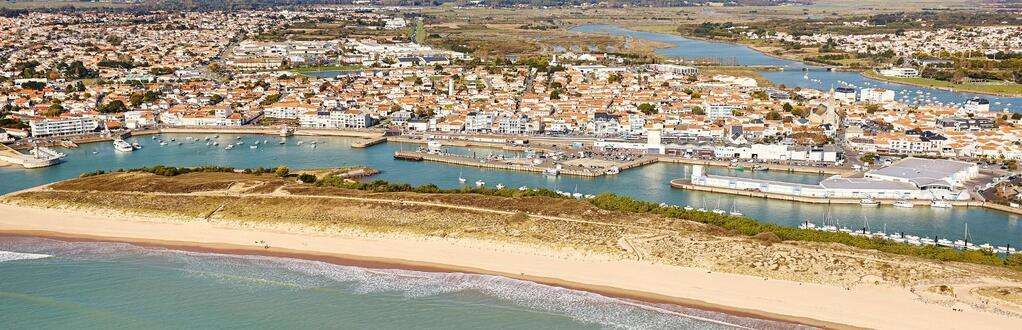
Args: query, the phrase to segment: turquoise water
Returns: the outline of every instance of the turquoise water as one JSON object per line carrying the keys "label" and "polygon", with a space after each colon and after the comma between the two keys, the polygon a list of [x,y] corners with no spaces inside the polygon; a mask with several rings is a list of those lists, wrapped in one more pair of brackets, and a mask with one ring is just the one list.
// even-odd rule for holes
{"label": "turquoise water", "polygon": [[[139,328],[288,328],[465,329],[498,328],[525,329],[547,328],[568,329],[599,328],[724,329],[739,326],[757,328],[793,328],[788,324],[740,317],[665,304],[649,304],[493,276],[452,273],[435,273],[388,269],[372,269],[287,258],[187,252],[117,243],[56,241],[51,239],[0,236],[0,323],[4,329],[72,328],[77,329]],[[23,253],[49,255],[38,259],[23,259]]]}
{"label": "turquoise water", "polygon": [[[673,45],[673,47],[658,49],[657,53],[666,56],[679,57],[691,59],[715,59],[725,63],[733,62],[739,65],[756,65],[782,67],[784,71],[761,72],[762,76],[777,85],[827,90],[844,86],[842,82],[860,87],[879,87],[895,91],[899,97],[907,97],[906,101],[914,101],[918,95],[916,91],[930,94],[933,100],[954,104],[960,104],[973,97],[980,96],[972,93],[961,93],[929,88],[890,83],[865,77],[855,72],[840,72],[822,71],[820,67],[813,66],[800,62],[772,57],[745,46],[727,43],[712,42],[659,33],[635,31],[609,25],[581,25],[570,30],[576,32],[603,33],[657,41]],[[991,101],[991,110],[1006,110],[1022,112],[1022,97],[1007,97],[983,96]],[[810,72],[803,72],[801,68],[809,68]],[[808,79],[803,76],[807,74]]]}
{"label": "turquoise water", "polygon": [[[366,165],[383,171],[377,178],[389,181],[417,185],[431,183],[447,188],[459,187],[458,175],[465,177],[469,183],[482,179],[490,186],[501,183],[511,188],[522,186],[539,187],[590,194],[611,192],[650,201],[709,208],[736,209],[757,220],[794,227],[808,218],[819,222],[829,211],[831,219],[840,219],[842,225],[855,228],[862,226],[867,218],[872,230],[881,230],[886,226],[888,232],[904,232],[917,235],[959,238],[964,235],[965,223],[969,222],[969,232],[975,242],[980,243],[1022,245],[1022,223],[1019,216],[980,208],[933,209],[927,206],[910,209],[889,207],[865,208],[854,205],[827,205],[790,202],[673,189],[668,185],[671,179],[690,176],[691,166],[659,163],[625,171],[618,175],[595,178],[564,176],[553,177],[531,173],[446,165],[441,163],[400,161],[393,158],[394,151],[418,148],[413,144],[384,143],[367,149],[350,149],[352,138],[332,137],[290,137],[285,145],[277,145],[278,137],[241,135],[247,144],[229,151],[199,143],[187,143],[185,134],[166,134],[163,139],[174,138],[186,144],[161,146],[148,137],[136,138],[145,148],[129,154],[115,152],[110,143],[83,144],[80,148],[61,151],[68,154],[67,163],[42,169],[0,168],[0,192],[5,193],[77,176],[84,172],[135,168],[162,164],[178,166],[216,165],[243,168],[287,166],[294,168],[313,168]],[[826,177],[819,175],[771,171],[765,172],[733,171],[723,168],[711,167],[708,172],[804,183],[816,183]],[[512,153],[493,149],[473,148],[450,148],[455,152],[469,154]],[[220,135],[221,145],[237,141],[238,135]],[[271,141],[255,150],[248,148],[254,141]],[[311,141],[318,141],[317,148],[311,148]],[[196,137],[213,136],[192,134]]]}

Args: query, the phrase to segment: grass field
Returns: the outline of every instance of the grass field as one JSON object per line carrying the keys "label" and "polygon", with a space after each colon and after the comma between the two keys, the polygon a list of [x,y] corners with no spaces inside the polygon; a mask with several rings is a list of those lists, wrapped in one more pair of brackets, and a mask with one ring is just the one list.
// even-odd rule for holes
{"label": "grass field", "polygon": [[867,70],[862,73],[868,77],[880,80],[911,85],[936,88],[961,92],[968,92],[986,94],[1016,96],[1022,96],[1022,84],[1009,82],[997,83],[969,83],[957,84],[950,82],[926,78],[903,78],[882,76],[871,70]]}

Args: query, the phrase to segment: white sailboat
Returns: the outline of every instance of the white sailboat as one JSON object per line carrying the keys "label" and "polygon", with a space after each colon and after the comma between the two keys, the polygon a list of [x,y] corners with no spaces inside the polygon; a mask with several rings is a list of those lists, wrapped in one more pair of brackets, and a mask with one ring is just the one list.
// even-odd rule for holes
{"label": "white sailboat", "polygon": [[464,178],[462,172],[459,172],[458,182],[459,181],[460,183],[464,183],[468,180]]}
{"label": "white sailboat", "polygon": [[733,200],[731,211],[730,209],[729,215],[734,216],[743,216],[743,214],[739,211],[738,211],[736,207],[736,204]]}

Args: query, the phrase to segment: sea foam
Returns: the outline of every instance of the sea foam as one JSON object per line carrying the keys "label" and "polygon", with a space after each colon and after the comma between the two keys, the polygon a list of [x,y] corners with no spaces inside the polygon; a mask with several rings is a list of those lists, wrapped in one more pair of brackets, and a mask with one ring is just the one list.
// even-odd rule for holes
{"label": "sea foam", "polygon": [[51,257],[51,255],[44,254],[26,253],[19,252],[5,251],[0,250],[0,262],[3,262],[19,260],[26,260],[39,259]]}
{"label": "sea foam", "polygon": [[[299,295],[302,290],[326,288],[335,289],[352,294],[397,294],[411,299],[424,298],[445,298],[460,299],[480,304],[508,304],[535,312],[564,316],[599,327],[639,329],[692,329],[725,329],[764,328],[777,329],[800,328],[798,325],[751,318],[669,304],[654,304],[497,276],[460,273],[429,272],[395,269],[374,269],[292,258],[179,251],[159,248],[151,248],[119,243],[85,242],[67,242],[44,239],[0,239],[0,249],[16,249],[35,253],[16,253],[18,258],[47,257],[46,253],[65,258],[80,259],[134,261],[155,261],[194,276],[204,277],[237,287],[253,290],[263,290],[269,288],[291,288]],[[0,262],[7,256],[6,252],[0,252]]]}

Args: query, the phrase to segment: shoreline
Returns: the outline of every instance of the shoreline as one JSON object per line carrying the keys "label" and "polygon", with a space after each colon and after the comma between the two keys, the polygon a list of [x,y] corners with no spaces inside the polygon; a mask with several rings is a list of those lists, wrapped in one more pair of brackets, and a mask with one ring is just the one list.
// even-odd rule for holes
{"label": "shoreline", "polygon": [[760,311],[748,310],[713,304],[701,301],[613,287],[566,281],[555,278],[491,271],[484,269],[406,260],[368,257],[355,255],[324,253],[314,251],[274,248],[269,249],[233,244],[217,244],[148,239],[144,240],[128,238],[70,234],[60,232],[29,230],[0,230],[0,236],[43,238],[71,242],[92,242],[125,243],[148,248],[161,248],[189,252],[249,256],[262,256],[317,261],[336,265],[375,269],[393,269],[437,273],[463,273],[467,274],[496,276],[578,291],[593,293],[613,298],[632,300],[647,304],[667,304],[743,317],[836,329],[861,329],[857,327],[794,316],[780,315]]}
{"label": "shoreline", "polygon": [[[919,300],[916,294],[901,286],[880,286],[864,283],[853,288],[729,273],[643,261],[583,250],[518,242],[460,237],[452,238],[396,232],[378,233],[341,231],[336,232],[284,225],[268,226],[229,221],[208,221],[172,216],[134,215],[106,209],[50,208],[0,203],[0,213],[19,214],[18,219],[0,216],[0,234],[14,234],[108,241],[222,253],[272,255],[339,263],[429,271],[462,272],[500,276],[618,297],[656,303],[662,302],[737,315],[830,328],[879,327],[920,327],[933,322],[952,322],[947,324],[973,324],[990,328],[1006,327],[1017,319],[966,306],[967,313],[952,313],[948,306]],[[896,304],[912,318],[884,308]],[[988,281],[994,279],[983,277],[975,280]],[[264,242],[269,248],[251,242]]]}
{"label": "shoreline", "polygon": [[1011,94],[991,92],[962,90],[935,86],[929,86],[921,84],[908,82],[898,81],[878,74],[866,73],[871,70],[858,70],[859,74],[867,78],[876,80],[892,84],[910,86],[940,90],[948,92],[961,93],[966,93],[987,96],[1011,98],[1017,98],[1022,97],[1022,94]]}
{"label": "shoreline", "polygon": [[840,66],[835,66],[819,63],[808,62],[800,58],[789,56],[773,54],[758,46],[735,41],[713,39],[678,33],[666,33],[659,31],[654,31],[641,29],[637,29],[633,27],[619,26],[607,23],[602,24],[618,27],[629,30],[650,33],[656,33],[675,36],[700,41],[733,45],[743,46],[766,56],[782,60],[796,62],[806,66],[829,68],[836,71],[855,72],[865,78],[894,84],[939,90],[953,93],[972,94],[987,96],[1013,98],[1022,97],[1022,94],[1011,94],[980,91],[974,91],[951,88],[945,88],[913,83],[904,82],[887,79],[879,76],[867,74],[865,70],[853,69]]}

